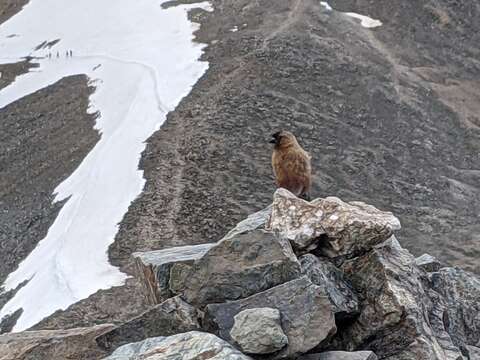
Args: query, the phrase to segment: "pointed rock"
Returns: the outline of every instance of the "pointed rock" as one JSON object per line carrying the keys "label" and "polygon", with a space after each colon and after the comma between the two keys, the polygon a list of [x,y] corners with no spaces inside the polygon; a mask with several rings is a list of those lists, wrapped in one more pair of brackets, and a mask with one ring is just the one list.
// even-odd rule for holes
{"label": "pointed rock", "polygon": [[232,230],[231,229],[223,239],[233,237],[237,235],[259,229],[264,229],[267,222],[271,215],[272,209],[272,205],[270,205],[264,209],[250,215],[245,219],[237,224]]}

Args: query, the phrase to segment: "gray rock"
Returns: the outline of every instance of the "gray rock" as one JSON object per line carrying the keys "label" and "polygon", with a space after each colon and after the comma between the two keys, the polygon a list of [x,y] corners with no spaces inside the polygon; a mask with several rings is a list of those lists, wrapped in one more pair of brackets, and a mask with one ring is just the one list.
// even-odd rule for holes
{"label": "gray rock", "polygon": [[335,314],[336,320],[340,322],[359,314],[359,305],[358,296],[349,282],[346,278],[342,271],[327,260],[322,260],[311,254],[306,254],[299,258],[302,270],[302,274],[308,276],[312,283],[323,288],[328,296],[333,306]]}
{"label": "gray rock", "polygon": [[373,352],[369,351],[346,352],[342,351],[332,351],[316,354],[312,354],[301,356],[296,360],[377,360],[377,356]]}
{"label": "gray rock", "polygon": [[288,338],[284,333],[280,324],[281,314],[277,309],[267,308],[255,308],[242,311],[234,316],[234,324],[230,332],[230,336],[244,353],[255,354],[269,354],[280,350],[288,344]]}
{"label": "gray rock", "polygon": [[385,241],[390,238],[395,230],[399,230],[401,227],[399,220],[390,212],[381,211],[373,206],[360,202],[353,202],[347,203],[335,197],[326,197],[328,198],[314,200],[312,203],[317,206],[325,213],[321,223],[326,232],[328,239],[326,246],[322,245],[321,250],[322,254],[330,257],[345,256],[350,256],[363,253],[370,250],[375,246]]}
{"label": "gray rock", "polygon": [[180,294],[189,303],[199,307],[212,303],[243,298],[296,278],[300,275],[300,265],[287,240],[277,238],[274,234],[263,230],[254,230],[254,231],[233,236],[221,240],[190,266],[182,264],[174,264],[171,269],[170,282],[170,289],[175,293]]}
{"label": "gray rock", "polygon": [[112,329],[115,325],[106,324],[85,328],[77,328],[66,330],[49,330],[27,331],[16,333],[9,333],[0,336],[0,360],[41,360],[45,359],[52,360],[79,359],[96,359],[106,354],[97,344],[95,340],[98,337]]}
{"label": "gray rock", "polygon": [[166,336],[201,329],[200,322],[201,312],[196,309],[182,300],[178,296],[169,299],[160,304],[155,306],[138,316],[118,326],[101,336],[97,338],[97,343],[107,350],[114,349],[124,344],[135,342],[151,337]]}
{"label": "gray rock", "polygon": [[151,304],[158,304],[169,297],[173,296],[169,288],[170,270],[173,264],[192,264],[194,260],[199,258],[205,254],[214,244],[203,244],[199,245],[176,247],[162,250],[134,253],[133,257],[135,260],[138,276],[143,282],[146,292],[146,297]]}
{"label": "gray rock", "polygon": [[324,215],[323,211],[316,206],[308,202],[297,197],[286,189],[280,188],[274,193],[271,215],[267,227],[270,230],[289,240],[292,246],[297,253],[305,253],[317,247],[319,237],[325,233],[321,223]]}
{"label": "gray rock", "polygon": [[342,268],[361,298],[361,314],[351,325],[339,330],[339,334],[332,342],[333,348],[352,351],[361,346],[372,350],[381,358],[400,360],[408,359],[425,360],[436,359],[440,360],[455,359],[461,359],[461,353],[444,330],[441,320],[434,313],[436,307],[425,281],[425,273],[416,266],[414,257],[407,251],[393,244],[380,247],[361,257],[346,262]]}
{"label": "gray rock", "polygon": [[135,360],[139,359],[148,360],[189,360],[193,359],[212,360],[251,360],[251,358],[241,353],[226,342],[211,334],[207,333],[193,331],[166,337],[149,338],[143,341],[122,346],[116,350],[104,360]]}
{"label": "gray rock", "polygon": [[219,304],[211,304],[206,307],[206,323],[209,329],[216,331],[224,340],[231,341],[230,332],[234,324],[234,316],[247,309],[262,307],[268,307],[278,309],[281,314],[281,322],[282,328],[288,338],[288,346],[272,356],[272,358],[284,358],[298,356],[310,350],[335,333],[336,329],[334,318],[333,308],[327,296],[321,288],[311,283],[312,282],[305,276],[275,287],[245,299]]}
{"label": "gray rock", "polygon": [[458,268],[449,268],[443,268],[435,273],[431,274],[432,289],[436,291],[443,299],[445,303],[443,317],[446,331],[451,337],[455,345],[456,345],[466,352],[466,346],[480,346],[480,279],[473,274],[462,270]]}
{"label": "gray rock", "polygon": [[309,203],[297,198],[285,189],[278,189],[275,193],[272,208],[272,214],[267,227],[290,241],[294,249],[300,253],[309,251],[317,247],[320,254],[330,257],[347,256],[364,253],[391,237],[394,230],[400,230],[400,221],[391,212],[384,212],[362,202],[355,202],[347,203],[335,197],[328,197],[324,199],[317,199]]}
{"label": "gray rock", "polygon": [[434,257],[428,254],[423,254],[415,259],[415,262],[418,267],[426,271],[427,272],[435,272],[441,269],[443,267],[442,266],[441,262]]}
{"label": "gray rock", "polygon": [[272,205],[270,205],[264,209],[250,215],[245,219],[237,224],[232,230],[230,230],[224,238],[229,238],[237,235],[243,233],[252,231],[258,229],[264,229],[265,225],[269,219],[272,211]]}
{"label": "gray rock", "polygon": [[466,355],[468,359],[469,360],[480,360],[480,347],[470,346],[471,345],[466,345],[465,347]]}

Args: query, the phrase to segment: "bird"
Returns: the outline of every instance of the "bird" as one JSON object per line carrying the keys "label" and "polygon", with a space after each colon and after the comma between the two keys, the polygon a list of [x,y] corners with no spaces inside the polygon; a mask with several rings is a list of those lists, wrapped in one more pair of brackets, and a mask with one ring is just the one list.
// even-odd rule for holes
{"label": "bird", "polygon": [[277,186],[288,190],[298,197],[310,202],[310,194],[312,177],[311,170],[311,155],[303,149],[299,144],[296,138],[291,132],[282,130],[274,133],[270,142],[274,145],[272,156],[272,164],[273,170],[276,180]]}

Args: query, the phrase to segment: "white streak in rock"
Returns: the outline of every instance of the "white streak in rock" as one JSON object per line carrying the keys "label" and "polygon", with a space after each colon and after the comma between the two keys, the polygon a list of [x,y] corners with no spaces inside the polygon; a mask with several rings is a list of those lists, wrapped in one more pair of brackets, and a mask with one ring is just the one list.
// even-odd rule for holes
{"label": "white streak in rock", "polygon": [[[21,12],[0,26],[0,63],[16,62],[29,55],[34,57],[38,66],[28,73],[18,77],[12,84],[0,91],[0,108],[52,84],[64,77],[77,74],[86,74],[97,88],[90,98],[89,113],[99,113],[95,127],[101,132],[101,138],[77,169],[55,189],[55,201],[67,200],[46,236],[3,284],[4,291],[13,289],[26,280],[31,280],[0,310],[0,319],[20,308],[24,310],[13,331],[26,329],[59,309],[63,309],[101,289],[122,285],[127,277],[119,269],[109,264],[107,251],[118,230],[118,226],[130,204],[141,192],[144,185],[143,172],[137,168],[146,141],[165,119],[167,112],[173,110],[207,68],[208,64],[198,60],[202,53],[203,45],[193,43],[193,33],[199,26],[188,21],[187,10],[195,6],[210,10],[208,3],[161,8],[162,1],[148,0],[31,0]],[[52,48],[35,49],[39,44],[60,39]]]}

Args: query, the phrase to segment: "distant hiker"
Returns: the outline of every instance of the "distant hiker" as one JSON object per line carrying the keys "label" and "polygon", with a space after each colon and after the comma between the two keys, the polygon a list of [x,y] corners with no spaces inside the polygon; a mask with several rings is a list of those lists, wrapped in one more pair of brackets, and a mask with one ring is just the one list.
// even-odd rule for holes
{"label": "distant hiker", "polygon": [[69,53],[68,49],[65,53],[66,57],[68,58],[69,57]]}
{"label": "distant hiker", "polygon": [[73,54],[72,50],[69,51],[70,57],[74,56],[73,55]]}
{"label": "distant hiker", "polygon": [[48,58],[51,59],[51,53],[48,53]]}
{"label": "distant hiker", "polygon": [[58,51],[57,52],[56,56],[58,59],[60,55]]}

